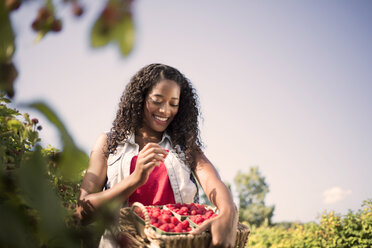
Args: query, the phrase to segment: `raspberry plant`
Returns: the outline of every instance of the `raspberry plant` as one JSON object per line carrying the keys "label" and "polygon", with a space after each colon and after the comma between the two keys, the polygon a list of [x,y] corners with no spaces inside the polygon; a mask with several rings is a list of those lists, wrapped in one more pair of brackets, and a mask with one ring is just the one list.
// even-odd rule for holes
{"label": "raspberry plant", "polygon": [[[36,41],[40,41],[44,37],[52,33],[59,33],[63,28],[63,21],[59,13],[63,11],[65,6],[69,7],[74,17],[79,18],[83,16],[85,10],[80,0],[48,0],[30,1],[26,4],[27,0],[2,0],[0,3],[0,90],[3,91],[10,97],[14,97],[14,83],[18,75],[18,70],[16,66],[13,62],[13,57],[15,50],[15,40],[16,36],[12,25],[10,16],[12,12],[16,11],[20,8],[27,8],[29,4],[34,4],[37,2],[40,6],[38,10],[35,14],[35,19],[30,23],[30,27],[36,34]],[[90,45],[94,48],[99,48],[107,45],[110,43],[118,44],[120,54],[125,57],[131,52],[134,44],[134,25],[132,15],[132,0],[108,0],[100,13],[96,19],[90,33]]]}

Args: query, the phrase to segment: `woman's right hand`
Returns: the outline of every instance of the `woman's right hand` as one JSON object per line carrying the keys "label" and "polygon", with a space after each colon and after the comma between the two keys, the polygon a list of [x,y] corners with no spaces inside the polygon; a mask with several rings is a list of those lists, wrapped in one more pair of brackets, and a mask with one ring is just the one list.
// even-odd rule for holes
{"label": "woman's right hand", "polygon": [[139,153],[137,159],[136,166],[134,171],[132,174],[137,182],[138,182],[139,186],[141,186],[147,182],[149,176],[153,170],[155,166],[159,166],[160,162],[164,162],[165,159],[169,152],[162,148],[159,144],[153,143],[148,143]]}

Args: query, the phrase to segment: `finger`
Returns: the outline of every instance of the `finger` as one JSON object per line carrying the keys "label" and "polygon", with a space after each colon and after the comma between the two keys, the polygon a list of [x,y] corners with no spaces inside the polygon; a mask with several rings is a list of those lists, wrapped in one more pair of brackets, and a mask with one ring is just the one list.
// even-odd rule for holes
{"label": "finger", "polygon": [[159,160],[164,161],[167,155],[162,152],[160,154],[160,151],[153,151],[155,152],[151,152],[143,154],[143,158],[147,159],[151,158]]}
{"label": "finger", "polygon": [[139,154],[139,156],[145,157],[151,154],[158,154],[162,156],[164,159],[168,154],[168,152],[166,150],[159,146],[160,147],[151,147],[147,148],[147,150],[146,151],[142,150]]}
{"label": "finger", "polygon": [[141,151],[142,153],[142,151],[146,151],[151,148],[155,148],[153,147],[157,148],[161,148],[161,146],[159,144],[155,143],[147,143],[143,148]]}
{"label": "finger", "polygon": [[[152,158],[159,159],[160,157],[160,160],[164,161],[165,157],[169,154],[164,149],[160,148],[151,148],[149,149],[141,155],[141,157],[146,158]],[[156,156],[157,155],[159,156]]]}
{"label": "finger", "polygon": [[150,162],[144,165],[144,170],[147,171],[154,169],[155,166],[159,167],[160,165],[161,164],[157,161],[153,161],[151,162]]}
{"label": "finger", "polygon": [[206,221],[201,225],[196,228],[192,231],[189,233],[193,235],[199,234],[205,231],[210,229],[211,223],[209,220],[207,221]]}
{"label": "finger", "polygon": [[144,164],[146,164],[150,162],[164,162],[165,159],[160,155],[156,154],[151,154],[145,157],[141,158],[141,162]]}

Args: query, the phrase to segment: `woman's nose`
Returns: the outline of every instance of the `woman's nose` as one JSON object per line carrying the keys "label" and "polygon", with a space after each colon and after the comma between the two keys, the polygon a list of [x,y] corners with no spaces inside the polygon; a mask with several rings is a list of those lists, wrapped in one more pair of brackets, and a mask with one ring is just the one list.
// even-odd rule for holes
{"label": "woman's nose", "polygon": [[166,103],[164,104],[162,104],[159,110],[159,112],[163,113],[168,114],[169,110],[169,108]]}

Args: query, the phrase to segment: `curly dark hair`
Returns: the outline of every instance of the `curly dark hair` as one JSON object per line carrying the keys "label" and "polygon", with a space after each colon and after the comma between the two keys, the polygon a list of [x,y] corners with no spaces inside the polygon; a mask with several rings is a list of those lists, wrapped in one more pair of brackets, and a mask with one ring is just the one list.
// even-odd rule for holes
{"label": "curly dark hair", "polygon": [[179,109],[173,120],[169,125],[166,130],[171,138],[174,149],[178,146],[182,149],[175,149],[182,159],[183,156],[179,153],[183,152],[185,161],[192,171],[196,165],[193,153],[196,151],[200,151],[203,145],[199,134],[198,121],[201,115],[200,112],[198,97],[196,91],[186,77],[175,68],[162,64],[151,64],[146,66],[136,73],[131,79],[121,97],[118,110],[109,135],[108,144],[109,153],[114,153],[118,145],[126,141],[129,137],[130,133],[136,132],[143,124],[143,116],[145,99],[149,91],[160,81],[164,79],[173,80],[179,85],[181,90],[180,95]]}

